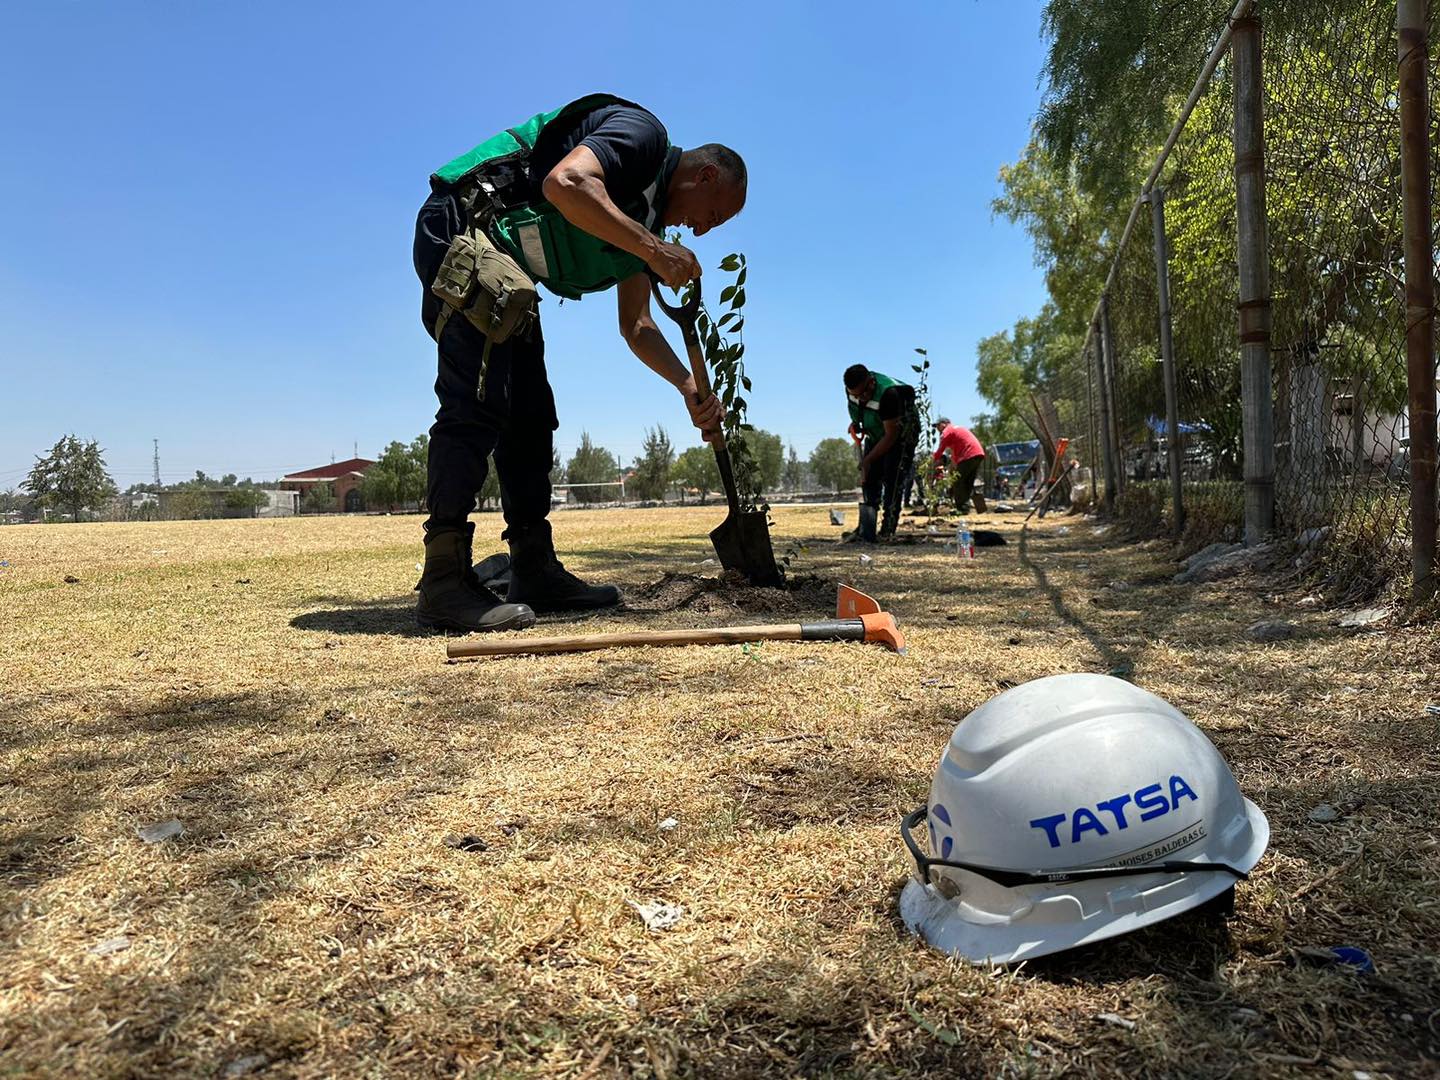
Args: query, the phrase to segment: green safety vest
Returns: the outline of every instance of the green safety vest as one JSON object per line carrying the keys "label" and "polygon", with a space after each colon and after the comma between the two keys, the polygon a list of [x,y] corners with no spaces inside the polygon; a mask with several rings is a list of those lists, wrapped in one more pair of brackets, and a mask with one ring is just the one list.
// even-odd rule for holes
{"label": "green safety vest", "polygon": [[884,424],[879,415],[880,397],[891,387],[908,385],[877,372],[871,371],[876,383],[873,399],[862,403],[847,390],[847,397],[851,422],[868,437],[877,440],[884,436]]}
{"label": "green safety vest", "polygon": [[[443,166],[430,177],[433,190],[472,183],[487,193],[497,208],[486,229],[492,240],[518,262],[530,276],[561,297],[577,300],[586,293],[602,291],[645,269],[646,262],[574,226],[543,196],[528,175],[530,156],[542,132],[553,122],[609,105],[635,105],[610,94],[592,94],[548,113],[542,113],[489,139]],[[660,212],[665,194],[661,187],[670,155],[667,148],[667,161],[648,188],[630,204],[620,206],[621,211],[657,235],[661,233]]]}

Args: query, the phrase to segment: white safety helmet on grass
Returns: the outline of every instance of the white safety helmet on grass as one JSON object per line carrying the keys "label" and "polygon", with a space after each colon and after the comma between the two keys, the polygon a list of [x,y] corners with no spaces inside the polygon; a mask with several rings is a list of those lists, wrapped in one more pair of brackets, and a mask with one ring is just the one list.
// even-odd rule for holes
{"label": "white safety helmet on grass", "polygon": [[[1243,795],[1217,749],[1195,725],[1162,699],[1125,681],[1104,675],[1066,674],[1035,680],[1004,692],[973,711],[956,727],[934,776],[928,804],[906,818],[901,832],[914,864],[914,875],[903,890],[899,908],[907,926],[939,950],[978,963],[1013,963],[1126,933],[1205,904],[1230,890],[1257,863],[1270,837],[1265,815]],[[926,821],[928,852],[911,832]]]}

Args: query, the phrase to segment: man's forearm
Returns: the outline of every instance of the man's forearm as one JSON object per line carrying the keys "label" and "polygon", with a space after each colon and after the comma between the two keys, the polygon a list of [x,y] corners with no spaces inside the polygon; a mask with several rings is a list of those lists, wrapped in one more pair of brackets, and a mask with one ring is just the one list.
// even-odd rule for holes
{"label": "man's forearm", "polygon": [[682,363],[659,330],[652,325],[639,328],[634,334],[627,338],[627,342],[633,353],[649,368],[687,396],[693,396],[696,390],[691,373],[686,365]]}
{"label": "man's forearm", "polygon": [[610,199],[602,180],[594,176],[566,176],[556,177],[556,182],[546,184],[545,195],[572,225],[647,262],[652,258],[660,242],[658,238],[638,223],[621,212]]}
{"label": "man's forearm", "polygon": [[883,457],[895,443],[898,438],[898,434],[894,432],[887,432],[872,448],[864,458],[864,465],[869,465]]}

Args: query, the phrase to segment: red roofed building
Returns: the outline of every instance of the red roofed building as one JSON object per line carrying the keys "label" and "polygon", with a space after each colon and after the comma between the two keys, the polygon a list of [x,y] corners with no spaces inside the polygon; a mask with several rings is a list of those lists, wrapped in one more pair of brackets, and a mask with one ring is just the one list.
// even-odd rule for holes
{"label": "red roofed building", "polygon": [[283,490],[298,491],[303,501],[311,489],[321,484],[330,484],[334,492],[334,511],[355,512],[365,509],[360,488],[364,473],[377,462],[369,459],[353,458],[326,466],[296,472],[282,477],[278,486]]}

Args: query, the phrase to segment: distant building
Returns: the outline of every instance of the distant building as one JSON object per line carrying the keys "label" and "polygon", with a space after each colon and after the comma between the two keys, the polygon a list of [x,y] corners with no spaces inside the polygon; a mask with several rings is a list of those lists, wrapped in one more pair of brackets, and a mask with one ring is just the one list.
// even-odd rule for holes
{"label": "distant building", "polygon": [[353,458],[326,466],[301,471],[284,476],[279,481],[280,489],[297,492],[302,502],[311,489],[321,484],[328,484],[332,486],[334,497],[333,511],[356,512],[364,509],[363,498],[360,488],[365,472],[377,462],[369,459]]}

